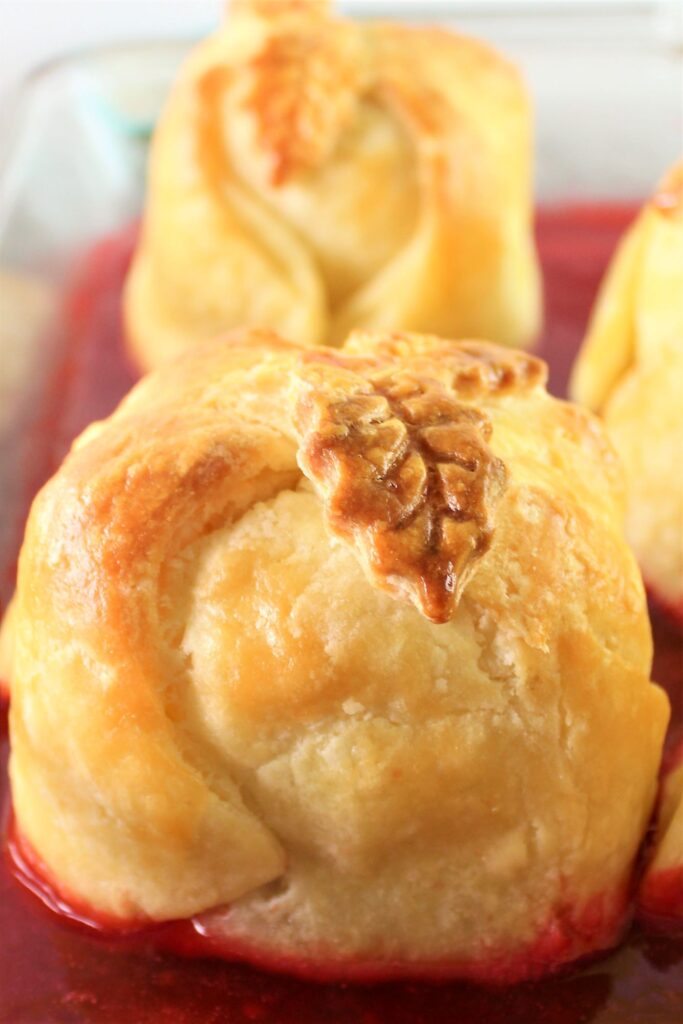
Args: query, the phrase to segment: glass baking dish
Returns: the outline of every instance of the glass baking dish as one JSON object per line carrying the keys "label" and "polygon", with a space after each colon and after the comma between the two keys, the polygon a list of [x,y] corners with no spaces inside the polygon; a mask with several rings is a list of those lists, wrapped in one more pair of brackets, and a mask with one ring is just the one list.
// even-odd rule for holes
{"label": "glass baking dish", "polygon": [[[99,239],[134,221],[142,211],[146,152],[156,115],[191,41],[156,39],[101,47],[51,62],[29,76],[0,117],[0,307],[3,312],[0,339],[0,490],[3,506],[0,522],[0,564],[7,564],[17,543],[16,512],[24,485],[16,468],[31,459],[15,441],[32,433],[48,376],[60,358],[64,338],[46,328],[59,303],[60,291],[78,256]],[[540,203],[641,199],[676,155],[682,122],[679,82],[683,33],[676,3],[483,3],[348,3],[339,5],[356,16],[389,15],[416,22],[435,20],[493,42],[520,64],[527,79],[536,109],[536,193]],[[0,601],[7,601],[12,584],[11,574],[0,579]],[[89,409],[94,416],[110,411],[107,406]],[[86,425],[81,420],[70,423],[74,433]],[[62,437],[62,453],[71,437]]]}
{"label": "glass baking dish", "polygon": [[[117,298],[143,205],[146,152],[159,107],[192,40],[155,39],[100,47],[54,61],[28,76],[0,121],[0,612],[12,594],[17,553],[30,498],[59,462],[74,436],[91,420],[108,414],[136,377],[120,348],[120,330],[111,330]],[[581,240],[592,222],[585,211],[608,202],[601,232],[590,234],[582,251],[589,266],[583,278],[562,277],[562,290],[581,292],[583,315],[615,243],[639,203],[678,153],[683,118],[680,82],[683,33],[677,3],[494,3],[340,4],[355,16],[387,15],[417,22],[436,20],[491,41],[519,63],[527,78],[536,108],[536,193],[539,204],[539,242],[546,270],[562,263],[565,239]],[[31,975],[44,970],[46,990],[54,1003],[49,1022],[119,1021],[124,1016],[136,1020],[262,1020],[272,1024],[327,1022],[507,1021],[610,1022],[634,1020],[671,1024],[683,999],[682,960],[670,970],[671,947],[643,938],[577,975],[493,997],[460,985],[429,991],[416,985],[352,991],[269,977],[244,966],[169,961],[102,945],[40,916],[10,880],[0,879],[3,896],[27,913],[30,927],[7,941],[8,984],[0,983],[0,1019],[34,1024],[47,1020],[25,968],[28,949],[33,957]],[[674,677],[681,643],[663,623],[655,624],[660,674]],[[552,346],[564,345],[552,383],[560,392],[579,334],[566,341],[557,329]],[[74,347],[85,322],[102,325],[96,344]],[[108,308],[92,310],[90,301],[104,275],[109,283]],[[572,295],[546,293],[547,317],[557,317]]]}

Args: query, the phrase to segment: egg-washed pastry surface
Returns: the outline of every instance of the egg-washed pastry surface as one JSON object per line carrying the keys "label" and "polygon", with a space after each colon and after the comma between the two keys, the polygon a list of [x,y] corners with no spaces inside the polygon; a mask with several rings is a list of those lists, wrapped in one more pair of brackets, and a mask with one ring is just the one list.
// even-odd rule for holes
{"label": "egg-washed pastry surface", "polygon": [[64,896],[121,919],[162,920],[201,914],[201,928],[237,955],[337,977],[442,974],[504,980],[533,975],[614,941],[621,924],[633,862],[650,815],[669,704],[650,680],[651,639],[640,575],[622,536],[623,497],[619,467],[595,417],[546,394],[544,363],[489,344],[398,334],[356,333],[341,350],[297,348],[268,332],[247,332],[200,348],[142,380],[110,418],[87,429],[32,508],[21,556],[14,624],[10,767],[17,828]]}
{"label": "egg-washed pastry surface", "polygon": [[234,2],[224,26],[192,53],[173,88],[153,139],[143,232],[126,289],[126,330],[136,361],[146,369],[225,330],[246,325],[274,328],[302,344],[339,344],[353,326],[438,332],[451,337],[478,337],[519,345],[531,341],[539,325],[539,279],[531,231],[531,155],[529,102],[516,70],[482,43],[441,30],[333,19],[325,2]]}
{"label": "egg-washed pastry surface", "polygon": [[584,345],[574,369],[571,387],[572,397],[600,413],[625,467],[629,494],[627,533],[649,586],[664,605],[683,623],[683,478],[680,469],[683,446],[683,162],[669,172],[622,241],[603,284]]}

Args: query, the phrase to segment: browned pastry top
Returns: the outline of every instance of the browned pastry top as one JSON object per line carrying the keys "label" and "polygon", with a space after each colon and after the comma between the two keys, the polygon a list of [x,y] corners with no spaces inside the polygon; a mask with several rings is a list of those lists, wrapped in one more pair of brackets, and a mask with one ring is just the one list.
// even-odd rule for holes
{"label": "browned pastry top", "polygon": [[441,29],[336,18],[326,2],[245,0],[231,5],[224,25],[191,53],[170,94],[152,141],[143,231],[126,287],[125,308],[128,339],[143,367],[152,367],[196,344],[242,325],[270,327],[304,345],[341,344],[353,328],[394,329],[483,338],[506,344],[529,344],[540,322],[540,292],[531,221],[531,112],[522,80],[513,65],[480,42]]}
{"label": "browned pastry top", "polygon": [[306,362],[295,378],[295,425],[300,438],[299,462],[304,472],[323,492],[328,520],[335,534],[352,539],[376,583],[391,592],[404,592],[432,622],[448,621],[475,560],[488,549],[493,529],[495,509],[506,483],[505,467],[487,446],[492,423],[482,411],[464,404],[438,380],[401,368],[379,368],[363,378],[341,358],[335,361]]}

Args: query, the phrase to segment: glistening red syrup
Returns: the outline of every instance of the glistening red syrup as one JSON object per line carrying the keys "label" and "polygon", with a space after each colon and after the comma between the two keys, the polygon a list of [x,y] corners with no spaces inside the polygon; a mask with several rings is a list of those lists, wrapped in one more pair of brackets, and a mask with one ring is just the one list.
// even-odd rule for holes
{"label": "glistening red syrup", "polygon": [[74,925],[112,936],[125,936],[138,935],[150,927],[150,922],[142,919],[118,918],[93,909],[75,897],[63,891],[44,862],[17,829],[10,802],[6,811],[5,838],[5,849],[14,875],[18,882],[41,901],[48,910]]}
{"label": "glistening red syrup", "polygon": [[351,981],[366,984],[390,981],[412,981],[441,982],[455,978],[494,986],[533,980],[559,970],[567,965],[614,946],[624,930],[627,896],[624,891],[607,895],[597,895],[581,908],[566,906],[552,915],[534,939],[514,950],[494,949],[465,958],[409,963],[384,959],[344,960],[322,951],[309,958],[272,949],[266,950],[243,939],[219,934],[202,924],[202,918],[195,919],[193,931],[180,929],[177,924],[164,938],[165,947],[185,955],[200,956],[208,953],[230,960],[246,961],[264,969],[319,982]]}
{"label": "glistening red syrup", "polygon": [[628,911],[629,894],[626,889],[608,894],[598,894],[579,907],[568,899],[564,906],[553,913],[534,939],[513,950],[489,950],[484,954],[458,959],[407,963],[385,959],[343,960],[324,950],[310,957],[261,948],[241,938],[229,936],[229,922],[220,932],[203,917],[157,924],[140,919],[116,918],[95,910],[62,889],[30,845],[23,839],[12,816],[7,828],[7,850],[15,877],[51,911],[64,917],[73,925],[114,937],[153,941],[158,948],[192,957],[217,956],[230,961],[243,961],[264,969],[319,982],[352,981],[367,984],[391,980],[441,981],[456,978],[496,985],[536,979],[586,957],[613,947],[623,933]]}
{"label": "glistening red syrup", "polygon": [[[465,983],[394,983],[358,986],[308,983],[236,963],[200,958],[213,950],[190,922],[180,922],[127,936],[96,928],[84,909],[72,928],[17,883],[4,863],[0,868],[0,1024],[226,1024],[455,1024],[672,1024],[683,1017],[683,941],[634,929],[618,950],[592,964],[543,981],[494,990]],[[16,507],[17,546],[28,503],[37,486],[56,468],[72,437],[90,420],[108,414],[134,378],[121,343],[120,293],[134,238],[134,229],[99,244],[75,275],[58,329],[63,336],[63,358],[52,374],[29,442],[31,455],[22,484],[24,498]],[[615,244],[635,211],[626,207],[587,207],[544,210],[539,217],[538,239],[545,275],[547,327],[540,352],[550,362],[552,391],[561,395],[601,277]],[[654,615],[655,679],[667,688],[680,724],[683,687],[681,636],[662,617]],[[0,583],[5,601],[10,593],[16,549],[0,567]],[[1,753],[7,755],[6,730],[0,729]],[[0,789],[7,800],[5,773],[1,774]],[[160,949],[182,951],[182,958]]]}
{"label": "glistening red syrup", "polygon": [[653,926],[664,931],[683,931],[683,866],[679,865],[653,872],[645,880],[639,894],[639,910],[648,926]]}

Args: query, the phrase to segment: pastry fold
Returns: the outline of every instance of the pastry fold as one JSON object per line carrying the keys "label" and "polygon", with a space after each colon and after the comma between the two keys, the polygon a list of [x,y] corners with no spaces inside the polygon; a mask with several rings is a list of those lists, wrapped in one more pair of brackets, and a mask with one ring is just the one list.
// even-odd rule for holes
{"label": "pastry fold", "polygon": [[247,331],[204,346],[142,380],[108,420],[88,428],[32,508],[21,556],[14,624],[10,771],[18,830],[64,896],[121,919],[158,920],[201,914],[201,928],[230,954],[338,977],[439,974],[501,980],[531,976],[614,941],[623,919],[634,858],[649,820],[668,709],[666,696],[650,682],[651,638],[640,574],[622,536],[623,492],[619,466],[596,418],[545,393],[545,365],[530,356],[488,344],[405,334],[357,333],[339,351],[290,345],[269,332]]}
{"label": "pastry fold", "polygon": [[441,30],[334,19],[323,2],[234,3],[223,27],[194,51],[175,83],[153,139],[143,231],[125,293],[126,328],[133,355],[145,369],[225,330],[246,325],[274,328],[302,344],[340,344],[353,326],[438,332],[451,337],[480,337],[517,346],[531,342],[540,324],[539,278],[531,228],[531,138],[529,101],[516,69],[480,42]]}

